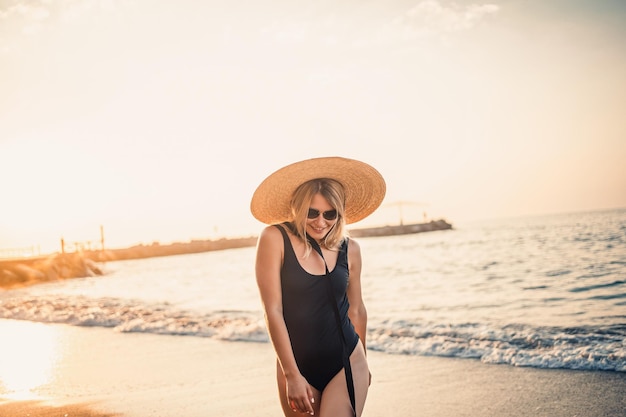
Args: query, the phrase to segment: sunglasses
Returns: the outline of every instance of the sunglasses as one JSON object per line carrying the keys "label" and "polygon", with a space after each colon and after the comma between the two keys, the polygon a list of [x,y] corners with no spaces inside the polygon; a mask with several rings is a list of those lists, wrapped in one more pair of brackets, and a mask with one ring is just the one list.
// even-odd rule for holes
{"label": "sunglasses", "polygon": [[[331,210],[327,211],[321,213],[324,219],[330,221],[334,220],[336,219],[338,214],[336,209]],[[308,219],[316,219],[320,215],[320,211],[316,209],[310,208],[309,208],[307,216]]]}

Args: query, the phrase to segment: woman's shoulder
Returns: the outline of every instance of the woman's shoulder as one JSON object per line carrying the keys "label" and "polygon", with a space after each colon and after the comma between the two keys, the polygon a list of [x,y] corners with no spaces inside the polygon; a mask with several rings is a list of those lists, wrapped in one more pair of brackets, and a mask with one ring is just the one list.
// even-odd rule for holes
{"label": "woman's shoulder", "polygon": [[278,240],[282,241],[284,237],[291,239],[295,236],[289,224],[286,223],[282,224],[274,224],[266,226],[262,231],[260,235],[260,239]]}
{"label": "woman's shoulder", "polygon": [[359,242],[353,238],[349,236],[348,236],[343,239],[348,250],[349,255],[352,252],[360,254],[361,250]]}
{"label": "woman's shoulder", "polygon": [[261,258],[277,256],[282,256],[285,244],[280,231],[277,227],[271,225],[263,228],[260,233],[257,242],[257,257]]}
{"label": "woman's shoulder", "polygon": [[348,235],[344,237],[344,242],[351,247],[356,247],[360,248],[360,246],[359,241],[355,239],[349,235]]}
{"label": "woman's shoulder", "polygon": [[273,225],[268,225],[263,228],[260,234],[261,237],[268,236],[280,236],[281,234],[280,225],[279,225],[271,224]]}

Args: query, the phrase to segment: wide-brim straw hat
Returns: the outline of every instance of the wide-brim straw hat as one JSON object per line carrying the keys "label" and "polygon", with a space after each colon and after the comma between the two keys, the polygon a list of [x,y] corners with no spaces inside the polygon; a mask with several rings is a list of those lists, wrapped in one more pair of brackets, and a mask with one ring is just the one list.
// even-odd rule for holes
{"label": "wide-brim straw hat", "polygon": [[291,198],[296,189],[302,184],[310,180],[321,178],[333,179],[341,183],[344,189],[346,198],[344,216],[347,224],[358,222],[366,217],[376,210],[383,201],[386,191],[386,185],[382,176],[375,168],[361,161],[340,157],[323,157],[300,161],[286,166],[274,172],[261,183],[253,194],[250,207],[253,215],[256,219],[266,224],[275,224],[293,220],[290,205]]}

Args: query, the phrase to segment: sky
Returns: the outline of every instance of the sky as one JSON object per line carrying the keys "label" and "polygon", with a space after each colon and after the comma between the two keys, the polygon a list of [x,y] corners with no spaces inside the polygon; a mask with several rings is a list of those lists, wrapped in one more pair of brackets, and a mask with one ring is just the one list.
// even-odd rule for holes
{"label": "sky", "polygon": [[418,0],[320,1],[68,0],[0,0],[0,249],[36,246],[43,251],[59,251],[59,241],[99,240],[102,225],[108,247],[257,235],[263,226],[248,211],[253,190],[270,173],[287,164],[312,157],[337,156],[359,159],[376,167],[387,181],[387,195],[379,211],[359,224],[366,225],[416,221],[426,218],[445,218],[453,224],[473,220],[626,207],[626,2],[615,0]]}

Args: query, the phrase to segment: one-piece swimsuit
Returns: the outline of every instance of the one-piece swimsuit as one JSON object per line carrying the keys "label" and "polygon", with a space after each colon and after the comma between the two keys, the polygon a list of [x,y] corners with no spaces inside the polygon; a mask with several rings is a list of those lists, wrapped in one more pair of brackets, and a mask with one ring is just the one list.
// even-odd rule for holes
{"label": "one-piece swimsuit", "polygon": [[[343,369],[344,346],[333,307],[330,305],[327,284],[324,280],[329,279],[332,285],[333,294],[339,310],[342,327],[345,339],[347,352],[351,353],[357,345],[359,338],[348,316],[349,303],[346,293],[349,275],[347,251],[348,247],[347,238],[341,245],[335,267],[326,275],[313,275],[303,269],[297,258],[288,234],[281,225],[277,225],[284,238],[284,259],[281,271],[281,284],[284,318],[297,364],[301,373],[311,385],[321,392],[335,375]],[[314,256],[314,252],[309,256]]]}

